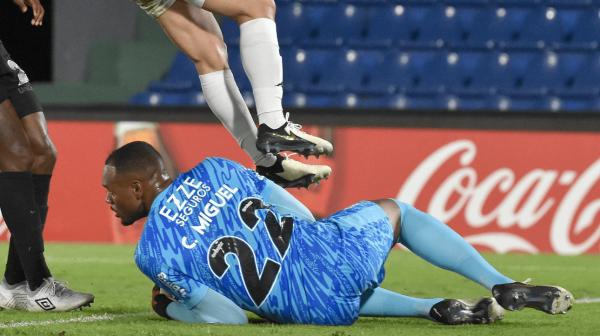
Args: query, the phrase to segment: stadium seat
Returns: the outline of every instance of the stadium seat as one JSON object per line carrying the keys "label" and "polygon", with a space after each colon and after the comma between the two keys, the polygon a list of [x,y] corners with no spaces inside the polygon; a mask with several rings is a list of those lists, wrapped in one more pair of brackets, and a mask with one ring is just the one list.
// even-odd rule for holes
{"label": "stadium seat", "polygon": [[444,96],[433,95],[421,96],[413,96],[400,94],[398,95],[388,97],[388,107],[395,109],[447,109],[447,103],[444,99]]}
{"label": "stadium seat", "polygon": [[590,49],[597,49],[600,42],[600,37],[598,33],[600,30],[600,8],[594,6],[593,8],[582,12],[577,21],[572,33],[572,38],[570,43],[577,45],[582,45]]}
{"label": "stadium seat", "polygon": [[487,36],[493,37],[495,42],[499,47],[534,48],[539,48],[538,42],[529,43],[523,39],[523,33],[522,31],[527,22],[527,18],[532,16],[534,9],[530,7],[499,7],[494,10],[495,18],[492,14],[487,16],[490,20],[486,29],[485,22],[480,22],[477,28],[484,29],[486,32]]}
{"label": "stadium seat", "polygon": [[296,2],[283,2],[277,4],[276,20],[278,37],[280,46],[290,45],[298,39],[302,40],[308,38],[311,33],[311,28],[307,23],[309,20],[306,9],[305,10],[306,5]]}
{"label": "stadium seat", "polygon": [[580,7],[581,9],[585,9],[587,10],[592,9],[592,6],[597,6],[600,2],[600,1],[596,0],[545,0],[546,5],[554,7],[569,7],[567,8]]}
{"label": "stadium seat", "polygon": [[[332,76],[341,68],[335,65],[345,56],[345,52],[340,50],[334,51],[327,49],[296,49],[290,52],[282,53],[284,65],[284,90],[291,90],[304,93],[317,92],[337,93],[343,91],[344,87],[343,83],[335,78],[326,78],[326,75]],[[326,74],[325,70],[331,70]]]}
{"label": "stadium seat", "polygon": [[590,95],[594,96],[599,94],[600,90],[600,52],[593,52],[595,53],[573,54],[566,54],[564,59],[569,60],[564,62],[565,81],[565,85],[560,90],[556,89],[555,93],[561,96],[577,95],[582,96]]}
{"label": "stadium seat", "polygon": [[348,39],[348,45],[355,47],[373,47],[390,46],[402,38],[408,38],[408,25],[404,7],[405,6],[394,4],[392,5],[378,6],[370,7],[368,15],[368,23],[365,27],[365,32],[364,36],[358,36]]}
{"label": "stadium seat", "polygon": [[459,51],[447,53],[445,61],[446,65],[443,70],[444,71],[440,79],[442,83],[448,91],[459,96],[486,96],[493,91],[493,86],[487,81],[481,80],[482,76],[490,76],[485,73],[486,62],[490,62],[490,58],[486,58],[487,53],[475,50],[468,50],[464,51],[458,50]]}
{"label": "stadium seat", "polygon": [[128,103],[134,105],[141,105],[154,106],[158,105],[169,106],[203,106],[207,104],[201,92],[172,92],[168,93],[160,92],[147,91],[135,95],[129,99]]}
{"label": "stadium seat", "polygon": [[346,3],[340,3],[336,5],[307,7],[308,14],[307,15],[314,24],[314,27],[311,34],[304,39],[299,41],[299,44],[306,47],[317,46],[341,46],[345,40],[360,38],[365,28],[366,10],[361,6],[356,6]]}
{"label": "stadium seat", "polygon": [[390,93],[389,85],[385,84],[390,82],[390,78],[386,76],[386,78],[374,78],[374,74],[380,74],[386,72],[387,65],[384,61],[386,56],[385,52],[375,49],[368,50],[347,50],[345,59],[338,64],[343,64],[342,72],[347,72],[339,77],[344,82],[346,91],[350,93],[359,94],[386,94]]}
{"label": "stadium seat", "polygon": [[508,53],[500,52],[495,52],[486,56],[481,69],[473,79],[483,86],[507,95],[530,96],[538,97],[547,91],[547,84],[544,80],[548,73],[544,72],[543,53],[539,52],[512,52]]}
{"label": "stadium seat", "polygon": [[445,88],[441,79],[447,66],[446,57],[447,53],[443,51],[427,50],[421,50],[399,54],[394,65],[390,67],[394,74],[393,82],[397,85],[399,92],[403,92],[407,94],[418,95],[438,94],[444,92]]}
{"label": "stadium seat", "polygon": [[200,90],[200,84],[197,71],[192,60],[187,57],[183,52],[178,52],[173,60],[171,65],[165,77],[159,81],[153,81],[148,85],[148,90],[158,92],[178,92]]}
{"label": "stadium seat", "polygon": [[564,111],[569,112],[582,111],[586,111],[591,110],[594,101],[591,97],[587,98],[562,98],[554,96],[544,98],[543,105],[543,109],[547,111]]}
{"label": "stadium seat", "polygon": [[[430,45],[437,45],[435,46],[446,45],[454,46],[461,45],[468,45],[474,20],[481,10],[481,8],[470,6],[436,6],[425,19],[426,24],[420,27],[420,39]],[[410,46],[409,43],[404,45]]]}
{"label": "stadium seat", "polygon": [[227,45],[239,45],[240,33],[239,25],[234,20],[224,17],[220,23],[220,27],[223,35],[224,41]]}
{"label": "stadium seat", "polygon": [[517,40],[507,41],[507,46],[511,47],[532,48],[543,48],[556,40],[560,39],[560,27],[561,23],[557,17],[557,9],[542,6],[534,9],[529,12],[525,18],[525,21],[519,33],[519,37]]}

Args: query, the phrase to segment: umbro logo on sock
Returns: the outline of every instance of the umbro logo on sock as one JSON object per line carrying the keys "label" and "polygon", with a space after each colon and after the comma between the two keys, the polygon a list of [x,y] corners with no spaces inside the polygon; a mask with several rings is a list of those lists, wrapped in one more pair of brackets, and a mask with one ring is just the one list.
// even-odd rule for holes
{"label": "umbro logo on sock", "polygon": [[283,84],[283,82],[280,83],[275,85],[276,86],[282,86]]}
{"label": "umbro logo on sock", "polygon": [[47,310],[52,310],[56,308],[48,298],[42,298],[44,299],[39,299],[35,300],[38,305],[43,309],[49,311]]}

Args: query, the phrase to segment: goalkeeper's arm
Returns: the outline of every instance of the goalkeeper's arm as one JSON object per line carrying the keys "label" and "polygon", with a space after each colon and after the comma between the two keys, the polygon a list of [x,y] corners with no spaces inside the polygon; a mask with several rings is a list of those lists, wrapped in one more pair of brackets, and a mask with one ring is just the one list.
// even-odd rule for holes
{"label": "goalkeeper's arm", "polygon": [[155,285],[152,292],[152,306],[157,314],[165,318],[184,322],[201,323],[241,324],[248,323],[247,314],[230,300],[216,291],[209,289],[204,297],[195,307],[190,310],[185,305],[178,301],[174,301],[162,292],[159,286]]}

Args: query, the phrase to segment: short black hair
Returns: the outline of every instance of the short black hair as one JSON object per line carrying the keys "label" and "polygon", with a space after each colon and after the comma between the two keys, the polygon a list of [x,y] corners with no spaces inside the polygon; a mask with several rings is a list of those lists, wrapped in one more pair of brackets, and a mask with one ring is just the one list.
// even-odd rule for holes
{"label": "short black hair", "polygon": [[110,165],[115,167],[117,173],[121,173],[144,170],[159,163],[163,165],[163,159],[157,150],[151,145],[143,141],[134,141],[123,146],[113,151],[105,161],[105,165]]}

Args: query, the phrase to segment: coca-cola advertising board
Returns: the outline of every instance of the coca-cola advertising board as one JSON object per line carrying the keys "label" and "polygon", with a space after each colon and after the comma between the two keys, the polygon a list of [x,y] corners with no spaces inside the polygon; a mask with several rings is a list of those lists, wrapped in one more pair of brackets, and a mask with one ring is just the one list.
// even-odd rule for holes
{"label": "coca-cola advertising board", "polygon": [[[304,126],[303,131],[324,136],[334,143],[334,155],[330,157],[310,158],[307,162],[331,165],[333,172],[330,179],[308,190],[289,190],[292,194],[309,207],[317,217],[324,217],[359,201],[392,197],[411,204],[445,222],[478,249],[499,252],[554,253],[565,254],[600,253],[600,147],[600,133],[509,131],[344,127],[325,128]],[[60,154],[52,183],[48,221],[44,235],[48,241],[135,242],[143,225],[143,221],[127,228],[120,227],[104,201],[105,192],[101,185],[102,166],[106,157],[117,145],[140,138],[153,143],[167,159],[172,174],[189,170],[207,156],[220,156],[232,159],[253,168],[251,161],[221,125],[182,123],[139,124],[50,121],[49,127],[50,134]],[[4,225],[0,221],[0,240],[9,237]]]}

